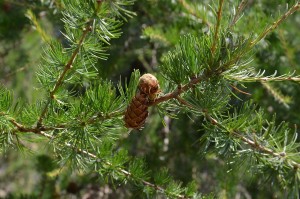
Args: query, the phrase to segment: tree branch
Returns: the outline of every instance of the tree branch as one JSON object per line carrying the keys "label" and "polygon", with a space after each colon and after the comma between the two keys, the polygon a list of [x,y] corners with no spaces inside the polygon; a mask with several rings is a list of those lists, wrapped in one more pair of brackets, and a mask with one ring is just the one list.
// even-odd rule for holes
{"label": "tree branch", "polygon": [[204,75],[196,78],[192,78],[189,83],[188,83],[183,86],[178,86],[178,88],[172,92],[164,95],[156,99],[154,100],[156,101],[151,101],[146,105],[151,106],[156,105],[162,102],[167,101],[171,99],[176,98],[182,93],[185,92],[191,88],[196,84],[197,84],[201,81],[205,79],[205,77]]}
{"label": "tree branch", "polygon": [[242,0],[238,6],[237,9],[236,13],[235,13],[231,22],[228,28],[229,29],[230,29],[235,25],[238,20],[241,13],[245,8],[247,6],[248,0]]}
{"label": "tree branch", "polygon": [[[94,154],[82,149],[75,148],[75,147],[68,143],[65,143],[65,145],[76,150],[80,153],[84,154],[92,158],[96,159],[97,162],[101,161],[103,163],[109,166],[113,166],[112,163],[111,163],[107,161],[103,161],[103,159],[99,158]],[[162,193],[167,193],[166,189],[165,189],[162,187],[152,183],[140,178],[137,179],[141,181],[140,182],[146,186],[148,186],[153,188],[156,190],[161,192]],[[136,178],[132,173],[126,170],[121,168],[117,168],[118,171],[122,173],[126,176],[129,177]],[[50,139],[53,139],[54,137],[48,134],[41,131],[41,133],[40,134]],[[189,197],[179,194],[173,194],[175,197],[180,198],[187,198]]]}
{"label": "tree branch", "polygon": [[85,38],[87,35],[91,30],[90,26],[91,22],[89,22],[82,35],[78,43],[78,45],[74,52],[72,54],[69,60],[65,66],[63,71],[58,78],[54,87],[50,93],[50,97],[45,105],[45,106],[41,114],[37,123],[37,126],[40,127],[45,116],[47,112],[47,110],[51,101],[51,99],[55,99],[55,98],[54,94],[56,93],[58,89],[61,85],[65,76],[70,69],[71,69],[76,57],[79,52],[79,50],[81,47]]}
{"label": "tree branch", "polygon": [[264,38],[267,34],[271,32],[279,26],[287,17],[291,15],[295,12],[300,8],[300,2],[296,2],[295,5],[294,5],[283,15],[276,21],[271,24],[273,25],[271,25],[264,31],[255,39],[250,43],[250,48],[257,44],[258,42]]}
{"label": "tree branch", "polygon": [[215,119],[210,116],[211,115],[205,114],[209,117],[209,121],[213,121],[212,124],[216,125],[226,130],[229,134],[234,136],[234,137],[238,138],[248,145],[252,148],[254,149],[270,155],[274,157],[280,158],[280,159],[284,158],[284,160],[287,164],[288,165],[292,167],[292,169],[300,169],[300,163],[298,163],[292,160],[286,158],[286,153],[284,152],[279,152],[281,153],[275,152],[275,151],[260,144],[254,140],[254,141],[242,135],[237,131],[232,131],[234,132],[229,131]]}
{"label": "tree branch", "polygon": [[[41,127],[42,125],[43,120],[46,114],[50,103],[52,99],[55,99],[55,94],[63,82],[63,80],[67,73],[72,67],[72,66],[81,47],[88,33],[92,30],[91,26],[93,22],[93,19],[90,19],[87,23],[86,27],[83,30],[83,32],[79,41],[77,47],[73,53],[72,54],[69,60],[65,66],[63,71],[58,78],[54,86],[54,87],[50,93],[50,97],[45,105],[43,110],[39,118],[37,123],[37,127]],[[100,0],[98,0],[97,3],[97,7],[95,12],[98,12],[101,6],[102,1]]]}
{"label": "tree branch", "polygon": [[196,11],[194,6],[189,5],[185,0],[178,0],[179,3],[192,15],[197,18],[201,20],[203,24],[207,25],[209,27],[211,26],[209,22],[207,20],[200,16],[199,15]]}
{"label": "tree branch", "polygon": [[286,158],[286,153],[284,152],[280,152],[280,153],[273,151],[273,150],[266,147],[262,145],[261,145],[255,141],[252,140],[243,136],[237,132],[233,132],[233,135],[241,140],[245,143],[249,145],[253,148],[257,150],[261,151],[265,153],[281,159],[284,158],[284,162],[285,161],[289,164],[287,165],[291,165],[293,169],[300,169],[300,164],[292,160]]}
{"label": "tree branch", "polygon": [[222,14],[222,9],[224,1],[225,0],[219,0],[219,5],[217,13],[217,23],[216,23],[214,35],[213,42],[211,49],[212,54],[214,54],[215,51],[218,38],[218,36],[220,25]]}
{"label": "tree branch", "polygon": [[251,96],[251,94],[246,92],[239,89],[235,86],[231,84],[230,85],[231,87],[238,92],[239,92],[243,94]]}
{"label": "tree branch", "polygon": [[[242,135],[237,131],[227,131],[229,130],[220,123],[220,122],[215,119],[204,109],[201,109],[203,110],[199,110],[204,114],[205,117],[211,124],[216,125],[222,129],[226,130],[229,134],[239,139],[249,146],[254,149],[270,155],[274,157],[280,158],[280,159],[284,158],[284,160],[287,164],[287,165],[291,166],[292,169],[300,169],[300,163],[298,163],[290,159],[287,159],[286,157],[286,153],[284,152],[279,152],[281,153],[275,152],[275,151],[260,144],[254,140],[254,141]],[[183,99],[179,97],[177,97],[178,101],[187,107],[195,109],[195,107]]]}
{"label": "tree branch", "polygon": [[[16,131],[23,132],[32,132],[38,134],[39,134],[40,131],[51,131],[59,129],[68,129],[73,127],[75,126],[71,123],[65,123],[59,124],[55,126],[43,126],[43,125],[39,127],[28,127],[21,124],[17,122],[14,118],[10,117],[8,117],[8,120],[16,127]],[[95,114],[95,115],[90,118],[85,122],[81,122],[79,125],[77,122],[76,126],[80,125],[83,126],[89,125],[98,122],[102,121],[116,117],[122,116],[125,113],[121,112],[112,112],[112,113],[104,115],[100,113]],[[7,115],[7,114],[0,112],[0,115]]]}
{"label": "tree branch", "polygon": [[[31,132],[35,134],[41,135],[49,139],[54,139],[54,136],[48,134],[41,130],[44,127],[40,128],[28,128],[19,123],[18,123],[13,119],[11,117],[10,121],[19,131],[24,132]],[[77,148],[73,146],[69,143],[66,142],[64,143],[67,147],[72,148],[79,152],[97,160],[98,161],[100,161],[109,166],[113,166],[112,165],[110,162],[106,161],[104,161],[96,156],[96,155],[85,150]],[[162,193],[167,193],[166,189],[157,185],[140,178],[138,180],[143,184],[150,187],[154,188],[156,190],[161,192]],[[122,173],[126,176],[133,177],[131,178],[136,178],[132,173],[126,170],[121,168],[117,168],[118,171]],[[180,198],[187,198],[189,197],[179,194],[174,195],[175,197]],[[45,130],[51,130],[46,128],[45,128]]]}
{"label": "tree branch", "polygon": [[243,77],[233,76],[229,78],[235,80],[242,82],[264,82],[281,81],[291,81],[300,82],[300,78],[299,76],[293,77],[287,76],[289,77],[281,77],[283,76],[275,77]]}

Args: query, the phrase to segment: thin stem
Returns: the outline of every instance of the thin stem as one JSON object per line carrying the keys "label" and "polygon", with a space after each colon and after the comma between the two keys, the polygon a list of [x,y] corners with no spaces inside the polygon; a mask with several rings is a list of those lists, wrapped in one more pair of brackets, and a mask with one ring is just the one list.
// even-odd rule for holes
{"label": "thin stem", "polygon": [[197,18],[201,20],[201,22],[209,27],[211,26],[207,20],[200,16],[199,15],[196,11],[194,6],[189,5],[185,0],[178,0],[179,3],[192,15]]}
{"label": "thin stem", "polygon": [[286,153],[284,152],[280,152],[280,153],[273,151],[273,150],[266,147],[252,140],[247,138],[236,132],[233,132],[233,135],[238,138],[239,138],[246,143],[251,146],[251,147],[266,153],[278,158],[282,159],[283,157],[285,162],[286,161],[288,164],[288,165],[292,166],[293,169],[300,169],[300,164],[292,160],[285,158],[286,157]]}
{"label": "thin stem", "polygon": [[250,43],[250,48],[257,44],[260,41],[269,33],[271,32],[279,26],[287,17],[291,15],[295,12],[300,8],[300,2],[296,2],[295,5],[294,5],[283,15],[276,21],[271,25],[264,31],[255,39]]}
{"label": "thin stem", "polygon": [[[55,126],[47,126],[31,127],[27,127],[19,123],[13,118],[9,117],[8,120],[16,127],[16,131],[23,132],[32,132],[38,134],[39,134],[40,131],[51,131],[61,129],[67,129],[72,128],[79,125],[84,126],[94,124],[94,123],[102,121],[116,117],[122,116],[125,114],[122,112],[112,112],[112,113],[104,115],[103,115],[100,113],[97,114],[93,116],[85,122],[86,121],[84,121],[79,124],[74,125],[73,123],[67,124],[69,123],[65,123],[59,124]],[[0,112],[0,115],[5,115],[4,113]]]}
{"label": "thin stem", "polygon": [[234,76],[229,78],[235,80],[242,82],[266,82],[283,81],[291,81],[300,82],[300,77],[296,76],[298,77],[288,77],[290,76],[286,77],[242,77]]}
{"label": "thin stem", "polygon": [[[32,128],[28,128],[17,122],[13,118],[9,118],[9,121],[21,132],[31,132],[35,134],[41,135],[49,139],[54,139],[54,136],[50,135],[41,129],[50,130],[54,130],[58,128],[49,128],[45,127],[37,128],[38,127]],[[99,159],[96,155],[85,150],[76,148],[69,143],[63,143],[68,147],[75,149],[80,153],[87,155],[92,158],[94,158],[101,161],[107,165],[112,166],[110,162]],[[153,188],[160,192],[165,193],[167,192],[164,188],[152,183],[140,178],[137,180],[139,180],[145,185]],[[118,171],[124,174],[133,178],[136,178],[133,174],[128,171],[121,168],[117,168]],[[102,118],[109,118],[120,115],[122,114],[115,112],[109,116],[105,117],[102,116]],[[180,194],[174,194],[175,197],[180,198],[189,198],[185,196]],[[93,123],[96,121],[93,119],[89,122]],[[64,128],[63,124],[60,128]],[[1,111],[0,114],[2,114]]]}
{"label": "thin stem", "polygon": [[237,131],[230,131],[219,122],[215,119],[211,117],[207,112],[206,115],[210,118],[208,118],[212,123],[212,124],[216,125],[225,130],[231,135],[232,135],[237,138],[238,138],[248,145],[254,149],[255,149],[262,152],[281,159],[284,158],[284,161],[290,166],[294,169],[296,169],[294,168],[300,169],[300,164],[292,160],[285,158],[286,156],[285,152],[282,152],[278,153],[271,149],[266,147],[254,140],[254,141],[242,135]]}
{"label": "thin stem", "polygon": [[291,68],[295,71],[297,71],[297,63],[295,62],[295,58],[296,52],[295,54],[295,49],[290,47],[284,34],[284,31],[281,29],[279,29],[279,39],[281,43],[285,54],[288,60],[291,65]]}
{"label": "thin stem", "polygon": [[83,33],[80,39],[76,49],[75,50],[72,54],[71,57],[68,62],[65,66],[64,70],[63,71],[59,77],[53,89],[50,93],[50,98],[54,99],[54,94],[56,93],[58,89],[61,85],[64,78],[67,73],[71,68],[73,63],[74,63],[76,57],[79,52],[80,49],[82,45],[84,40],[87,35],[91,30],[90,25],[91,22],[90,22],[83,32]]}
{"label": "thin stem", "polygon": [[162,102],[167,101],[171,99],[177,98],[181,93],[185,92],[191,88],[196,84],[197,84],[206,78],[203,76],[199,76],[199,77],[191,79],[190,82],[181,87],[180,85],[175,91],[174,89],[174,91],[164,95],[158,98],[154,100],[156,101],[150,102],[149,101],[148,106],[151,106],[156,105]]}
{"label": "thin stem", "polygon": [[23,72],[21,71],[27,70],[27,69],[29,65],[28,65],[21,67],[12,72],[9,73],[4,76],[4,79],[6,79],[18,73],[19,72]]}
{"label": "thin stem", "polygon": [[[143,179],[139,178],[138,180],[139,180],[145,185],[154,188],[154,189],[163,193],[164,193],[168,192],[162,187],[147,181]],[[126,170],[121,168],[117,168],[118,171],[130,177],[135,178],[135,176],[130,172]],[[79,152],[87,155],[92,158],[94,158],[101,161],[96,155],[84,150],[79,150]],[[175,196],[179,198],[189,198],[185,196],[180,194],[172,194]],[[110,162],[106,161],[104,162],[102,161],[104,163],[110,166],[113,166]],[[67,146],[73,148],[70,144],[66,143]]]}
{"label": "thin stem", "polygon": [[49,105],[51,101],[51,98],[49,98],[46,103],[42,111],[37,123],[37,127],[41,127],[42,125],[43,120],[48,110]]}
{"label": "thin stem", "polygon": [[248,2],[248,0],[242,0],[239,5],[238,4],[237,10],[228,28],[229,29],[230,29],[235,25],[238,20],[240,15],[245,8]]}
{"label": "thin stem", "polygon": [[[84,40],[89,32],[91,32],[91,24],[93,23],[93,19],[90,19],[85,28],[78,43],[77,47],[73,53],[65,66],[63,71],[58,78],[54,86],[54,87],[50,93],[50,97],[45,105],[43,110],[39,118],[37,123],[37,127],[41,127],[42,125],[43,120],[47,112],[49,106],[52,99],[55,99],[55,94],[59,88],[62,84],[65,77],[68,71],[71,69],[74,62],[84,41]],[[98,0],[97,3],[98,3],[96,11],[96,13],[98,12],[101,6],[102,1],[100,0]]]}
{"label": "thin stem", "polygon": [[[220,128],[223,129],[229,133],[229,135],[232,135],[237,138],[241,140],[245,143],[252,147],[252,148],[262,152],[270,155],[274,157],[280,158],[284,158],[284,161],[286,161],[288,166],[289,164],[294,170],[295,168],[300,169],[300,163],[298,163],[292,160],[285,158],[286,156],[285,152],[279,152],[281,153],[275,152],[275,151],[260,144],[254,139],[254,141],[242,135],[237,131],[230,131],[217,120],[210,115],[205,109],[201,109],[203,110],[199,110],[203,113],[205,117],[211,124],[216,125]],[[179,97],[176,97],[177,100],[184,105],[190,108],[195,109],[195,107],[183,99]]]}
{"label": "thin stem", "polygon": [[196,108],[193,106],[193,105],[186,101],[182,98],[179,96],[177,96],[176,99],[177,101],[186,106],[192,109]]}
{"label": "thin stem", "polygon": [[243,94],[251,96],[251,94],[246,92],[239,89],[235,86],[231,84],[229,85],[235,90]]}
{"label": "thin stem", "polygon": [[50,93],[50,97],[45,105],[41,114],[38,120],[37,126],[40,127],[42,124],[42,122],[47,112],[49,106],[52,99],[55,99],[55,94],[59,88],[62,84],[65,77],[68,71],[72,68],[72,64],[73,64],[78,53],[83,43],[83,42],[87,35],[91,30],[90,26],[91,22],[92,21],[90,21],[87,26],[84,30],[82,35],[75,50],[72,54],[69,60],[65,66],[63,71],[58,78],[54,86],[54,87]]}
{"label": "thin stem", "polygon": [[[98,156],[85,150],[76,148],[69,143],[65,143],[66,146],[74,149],[80,153],[84,154],[101,162],[109,166],[113,166],[113,164],[109,162],[97,157]],[[137,179],[143,184],[150,187],[154,188],[154,189],[163,193],[167,193],[166,189],[165,189],[162,187],[152,183],[140,178]],[[126,170],[121,168],[117,168],[118,171],[122,173],[126,176],[129,177],[136,178],[132,173]],[[41,130],[40,134],[50,139],[54,139],[54,137],[42,131]],[[187,198],[189,197],[179,194],[173,194],[175,197],[180,198]]]}
{"label": "thin stem", "polygon": [[212,54],[214,54],[216,48],[218,37],[219,30],[221,21],[222,13],[222,9],[224,1],[225,0],[219,0],[219,5],[217,13],[217,23],[216,23],[214,35],[213,42],[211,49]]}
{"label": "thin stem", "polygon": [[273,87],[270,83],[266,82],[261,82],[261,84],[275,100],[282,104],[288,109],[289,109],[289,105],[291,102],[291,98],[289,96],[285,96],[282,92],[275,87]]}
{"label": "thin stem", "polygon": [[38,22],[36,17],[34,13],[30,10],[27,10],[26,15],[33,24],[36,30],[40,35],[43,41],[49,44],[51,40],[50,37],[44,30]]}

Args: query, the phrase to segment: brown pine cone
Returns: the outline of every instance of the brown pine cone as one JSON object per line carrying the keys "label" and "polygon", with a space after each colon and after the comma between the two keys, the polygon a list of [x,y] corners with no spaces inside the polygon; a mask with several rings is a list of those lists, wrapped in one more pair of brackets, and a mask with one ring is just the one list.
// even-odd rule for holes
{"label": "brown pine cone", "polygon": [[150,74],[143,74],[145,75],[141,76],[139,80],[138,91],[136,95],[132,100],[127,109],[124,116],[125,126],[128,128],[138,129],[142,127],[143,126],[148,115],[148,107],[147,102],[155,100],[156,96],[159,91],[159,86],[158,81],[155,76],[154,76]]}
{"label": "brown pine cone", "polygon": [[148,115],[148,106],[146,105],[148,101],[148,98],[146,94],[139,92],[138,92],[134,98],[132,100],[125,113],[124,120],[125,121],[125,125],[127,128],[131,128],[138,129],[142,127],[143,126]]}
{"label": "brown pine cone", "polygon": [[140,91],[148,95],[148,97],[150,100],[154,100],[155,99],[157,94],[159,91],[159,83],[156,77],[151,74],[147,73],[149,74],[145,74],[139,78],[139,83],[138,87]]}

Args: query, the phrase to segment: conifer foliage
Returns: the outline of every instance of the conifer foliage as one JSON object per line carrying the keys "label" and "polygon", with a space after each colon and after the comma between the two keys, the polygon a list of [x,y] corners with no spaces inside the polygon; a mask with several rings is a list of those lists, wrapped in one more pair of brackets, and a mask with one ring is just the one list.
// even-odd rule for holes
{"label": "conifer foliage", "polygon": [[[284,12],[266,26],[249,31],[239,23],[248,16],[241,17],[255,3],[245,0],[237,2],[220,0],[214,3],[182,0],[174,1],[169,0],[144,2],[145,6],[131,0],[62,0],[58,1],[42,1],[38,4],[22,1],[28,8],[26,15],[39,34],[44,44],[36,74],[37,83],[33,86],[41,93],[37,101],[29,102],[14,98],[13,91],[1,86],[0,91],[0,152],[5,155],[16,149],[18,153],[30,151],[38,156],[39,154],[35,147],[46,147],[49,153],[45,156],[39,156],[40,165],[39,169],[46,180],[52,176],[59,176],[67,170],[84,175],[91,173],[95,174],[100,187],[104,184],[116,191],[118,186],[128,189],[124,197],[200,198],[233,197],[237,192],[256,197],[253,192],[235,190],[242,185],[234,182],[237,179],[254,179],[258,185],[263,184],[269,189],[281,188],[273,197],[282,197],[299,198],[300,162],[298,131],[292,124],[281,120],[244,96],[250,95],[242,89],[254,82],[261,82],[274,98],[288,108],[289,102],[280,92],[271,86],[271,82],[280,82],[284,85],[294,81],[299,88],[299,63],[294,70],[279,74],[270,75],[256,66],[256,53],[261,49],[265,39],[285,23],[291,15],[295,16],[300,7],[300,2],[291,2]],[[148,74],[141,75],[139,70],[132,70],[128,82],[122,76],[119,82],[102,74],[110,56],[118,60],[110,50],[120,38],[125,24],[130,24],[132,20],[139,20],[139,13],[133,11],[135,4],[149,7],[149,17],[156,17],[158,23],[143,29],[143,37],[151,41],[159,53],[158,67],[148,67]],[[224,182],[212,182],[208,189],[204,187],[197,172],[181,174],[171,169],[198,171],[202,164],[208,165],[213,158],[224,172],[218,180],[231,178],[229,188],[220,188]],[[36,10],[29,10],[39,6],[46,9],[61,20],[60,29],[61,37],[52,36],[36,17]],[[128,146],[130,136],[135,136],[143,146],[149,146],[149,142],[155,142],[148,151],[164,151],[157,155],[141,157],[142,152],[132,150],[133,146]],[[173,22],[162,27],[159,23],[165,23],[157,11],[164,6],[173,9],[170,14]],[[172,128],[175,133],[180,130],[180,139],[188,140],[188,150],[183,144],[182,140],[173,148],[175,152],[168,152],[169,142],[175,142],[176,136],[167,135]],[[164,162],[166,157],[171,162],[172,156],[185,156],[186,165],[176,167]],[[34,193],[29,197],[47,198],[43,186],[38,194]],[[21,6],[13,1],[3,1],[3,5]],[[165,131],[163,144],[156,132]],[[190,140],[188,138],[192,131],[199,133]],[[183,119],[183,128],[178,126]],[[157,127],[161,120],[164,126]],[[55,190],[49,198],[54,197]],[[173,15],[180,17],[174,19]]]}

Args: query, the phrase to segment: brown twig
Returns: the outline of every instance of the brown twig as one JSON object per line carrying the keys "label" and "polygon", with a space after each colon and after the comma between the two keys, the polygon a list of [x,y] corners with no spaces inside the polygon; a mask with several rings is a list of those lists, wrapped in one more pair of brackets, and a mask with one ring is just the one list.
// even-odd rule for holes
{"label": "brown twig", "polygon": [[[19,123],[13,118],[9,117],[8,120],[16,127],[16,131],[23,132],[32,132],[36,134],[40,134],[40,131],[45,131],[43,132],[50,131],[61,129],[66,129],[74,127],[74,125],[66,123],[59,124],[55,126],[50,126],[28,127],[23,125]],[[117,117],[122,116],[125,114],[122,112],[112,112],[112,113],[104,115],[103,115],[100,113],[97,114],[93,116],[85,122],[77,123],[76,126],[80,125],[83,126],[89,125],[98,122],[113,118],[113,117]],[[7,115],[1,112],[0,112],[0,115]]]}
{"label": "brown twig", "polygon": [[[29,128],[25,127],[21,124],[18,123],[13,119],[11,117],[10,122],[21,132],[31,132],[36,134],[41,135],[51,140],[55,138],[55,137],[42,131],[41,128]],[[84,154],[92,158],[97,159],[97,161],[100,161],[107,165],[112,166],[112,163],[108,162],[109,161],[104,161],[99,158],[94,154],[82,149],[79,149],[66,142],[65,144],[66,146],[74,149],[80,153]],[[137,179],[139,180],[145,185],[153,188],[160,192],[164,193],[168,192],[164,188],[152,183],[147,181],[143,179]],[[135,178],[135,176],[130,172],[126,170],[121,168],[117,168],[118,171],[124,174],[133,178]],[[180,194],[176,194],[175,197],[180,198],[189,198],[185,196]]]}
{"label": "brown twig", "polygon": [[[110,162],[101,160],[101,158],[98,158],[96,155],[85,150],[80,149],[76,149],[75,147],[68,143],[65,143],[65,145],[78,151],[78,152],[86,155],[97,160],[98,161],[100,161],[107,165],[112,166],[112,165]],[[157,185],[142,179],[138,179],[145,185],[151,187],[163,193],[167,192],[166,191],[165,189]],[[126,175],[134,178],[134,175],[130,172],[126,170],[121,168],[117,168],[118,171]],[[41,135],[42,135],[50,139],[53,139],[54,137],[46,133],[42,132],[41,131]],[[179,194],[174,196],[181,198],[189,198],[183,195]]]}
{"label": "brown twig", "polygon": [[213,43],[211,49],[211,53],[214,54],[216,48],[218,37],[219,30],[221,21],[222,13],[222,9],[224,1],[225,0],[219,0],[219,5],[217,13],[217,22],[215,27],[214,34]]}
{"label": "brown twig", "polygon": [[287,17],[291,15],[295,12],[300,8],[300,2],[296,2],[295,5],[294,5],[283,15],[276,21],[271,24],[273,25],[271,25],[264,31],[255,39],[250,43],[250,47],[252,47],[258,43],[261,40],[269,33],[278,27]]}
{"label": "brown twig", "polygon": [[300,169],[300,164],[292,160],[286,159],[286,153],[284,152],[279,152],[281,153],[275,152],[271,149],[267,148],[252,140],[247,138],[236,132],[233,132],[234,136],[239,138],[246,143],[251,146],[251,147],[266,153],[278,158],[284,158],[284,162],[285,161],[294,168]]}
{"label": "brown twig", "polygon": [[231,135],[241,140],[245,143],[247,144],[254,149],[255,149],[262,152],[281,159],[284,158],[284,162],[285,160],[289,166],[290,165],[293,169],[298,168],[296,169],[300,169],[300,164],[292,160],[285,158],[286,156],[285,152],[279,152],[281,153],[276,152],[273,150],[262,145],[256,141],[254,139],[254,141],[242,135],[237,131],[230,131],[223,126],[222,124],[212,117],[206,112],[205,114],[208,120],[214,125],[216,125],[225,130]]}
{"label": "brown twig", "polygon": [[181,103],[181,104],[186,106],[187,107],[192,108],[190,109],[195,109],[195,107],[191,104],[189,103],[179,96],[175,97],[177,101]]}
{"label": "brown twig", "polygon": [[[47,112],[47,111],[52,99],[55,99],[55,94],[59,88],[62,84],[65,77],[67,73],[72,67],[73,64],[80,49],[83,44],[84,40],[89,32],[91,32],[92,29],[91,26],[93,22],[93,19],[90,19],[83,31],[83,32],[79,41],[77,47],[73,53],[72,54],[69,60],[65,66],[63,71],[58,78],[55,84],[53,89],[51,90],[49,94],[50,94],[49,98],[43,109],[43,110],[38,120],[37,125],[38,128],[42,126],[42,122]],[[102,1],[100,0],[97,1],[98,4],[96,9],[96,13],[98,12],[101,7],[101,5]]]}
{"label": "brown twig", "polygon": [[[201,112],[203,112],[205,117],[211,124],[216,125],[223,129],[224,129],[229,133],[235,137],[238,138],[253,148],[260,151],[270,155],[274,157],[281,158],[285,158],[284,160],[285,161],[294,168],[300,169],[300,164],[292,160],[286,159],[286,156],[285,152],[279,152],[281,153],[275,152],[275,151],[260,144],[255,140],[254,141],[250,139],[245,137],[236,131],[230,131],[223,126],[219,121],[214,118],[204,109],[202,109]],[[196,108],[191,105],[191,104],[187,102],[183,99],[179,97],[176,97],[177,100],[184,105],[190,108]]]}
{"label": "brown twig", "polygon": [[242,0],[239,5],[238,4],[237,10],[228,28],[229,29],[230,29],[235,25],[238,20],[238,18],[243,10],[244,10],[247,5],[248,1],[249,0]]}
{"label": "brown twig", "polygon": [[179,0],[178,2],[192,15],[197,18],[201,20],[201,22],[209,27],[211,26],[207,20],[197,14],[197,12],[195,12],[195,7],[194,7],[190,5],[184,0]]}
{"label": "brown twig", "polygon": [[41,115],[40,115],[37,123],[37,127],[40,128],[42,125],[43,120],[46,114],[51,101],[51,98],[49,98],[46,103],[41,113]]}
{"label": "brown twig", "polygon": [[231,77],[231,79],[240,81],[241,82],[264,82],[285,81],[289,81],[300,82],[300,76],[293,77],[289,76],[285,77],[280,76],[278,77]]}
{"label": "brown twig", "polygon": [[6,79],[18,73],[19,72],[26,70],[28,67],[28,65],[21,67],[17,69],[16,70],[11,72],[3,77],[5,78],[3,79]]}
{"label": "brown twig", "polygon": [[55,84],[53,89],[50,92],[50,97],[45,105],[41,114],[38,120],[37,125],[39,128],[42,124],[42,122],[47,112],[47,111],[52,99],[55,99],[55,94],[61,85],[68,71],[72,68],[72,64],[73,64],[78,53],[82,45],[84,40],[89,32],[91,31],[91,27],[90,26],[92,22],[92,20],[91,20],[83,31],[83,33],[78,43],[77,47],[73,53],[72,54],[69,60],[65,66],[63,71],[58,78]]}
{"label": "brown twig", "polygon": [[251,94],[246,92],[239,89],[235,86],[231,84],[229,85],[235,90],[246,95],[247,95],[251,96]]}
{"label": "brown twig", "polygon": [[156,101],[150,102],[149,101],[148,106],[151,106],[156,105],[160,103],[168,100],[173,99],[177,97],[182,93],[185,92],[191,88],[196,84],[197,84],[206,78],[204,77],[206,76],[200,76],[196,78],[192,78],[189,83],[188,83],[183,86],[179,86],[177,89],[170,93],[164,95],[156,99],[154,100]]}
{"label": "brown twig", "polygon": [[50,91],[50,98],[54,99],[54,94],[55,94],[62,83],[63,80],[68,71],[70,70],[81,47],[85,38],[90,31],[91,31],[90,24],[89,22],[88,25],[83,32],[83,33],[78,43],[77,47],[73,53],[72,53],[71,57],[68,62],[65,66],[63,71],[60,75],[52,91]]}
{"label": "brown twig", "polygon": [[[78,152],[82,153],[92,158],[94,158],[98,161],[100,161],[109,166],[113,166],[112,163],[111,163],[107,161],[103,161],[100,157],[99,159],[96,155],[85,150],[80,149],[76,149],[75,147],[68,143],[65,143],[65,145],[71,148],[75,148]],[[147,181],[143,179],[139,178],[140,182],[141,182],[146,186],[154,188],[154,189],[163,193],[164,193],[168,192],[162,187]],[[125,176],[135,178],[135,176],[130,172],[126,170],[121,168],[117,168],[117,170],[125,175]],[[176,194],[175,197],[180,198],[189,198],[185,196],[180,194]],[[54,138],[50,135],[44,133],[41,135],[45,135],[44,136],[52,139]]]}

